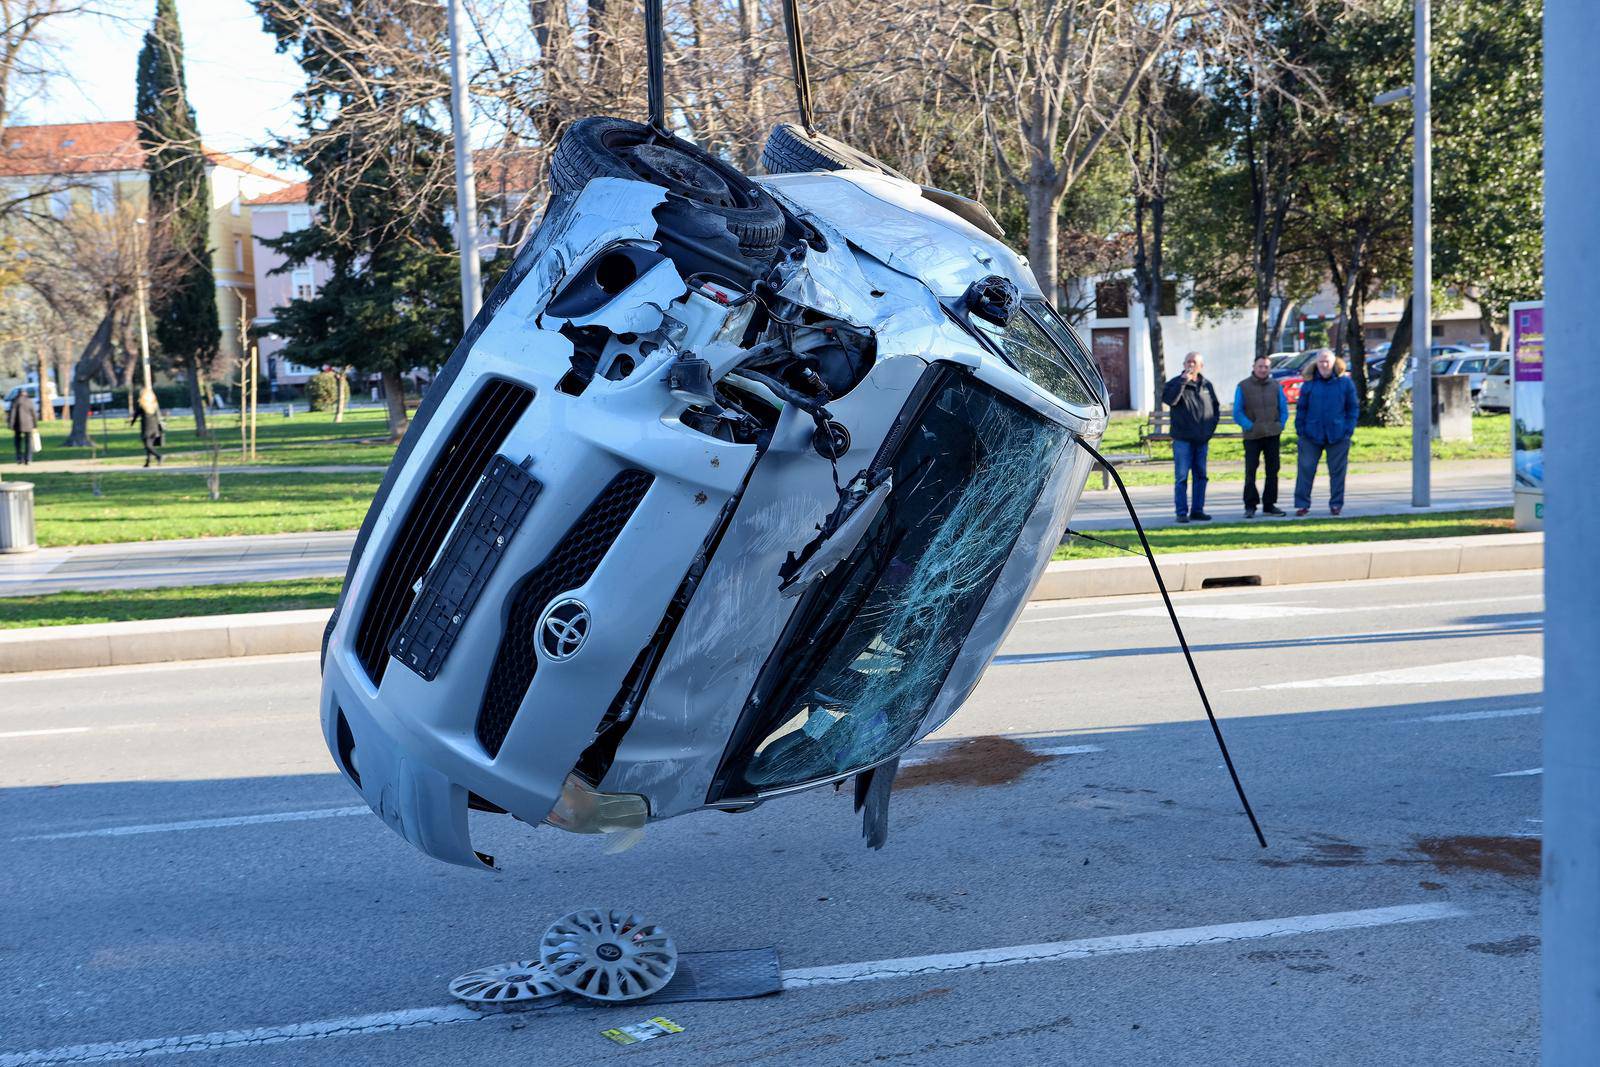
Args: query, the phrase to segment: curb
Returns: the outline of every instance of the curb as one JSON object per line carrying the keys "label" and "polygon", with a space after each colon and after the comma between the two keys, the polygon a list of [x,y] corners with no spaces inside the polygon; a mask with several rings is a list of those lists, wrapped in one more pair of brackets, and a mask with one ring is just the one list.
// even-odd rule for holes
{"label": "curb", "polygon": [[[1536,532],[1176,554],[1157,559],[1169,591],[1264,586],[1537,569],[1543,567],[1543,534]],[[54,670],[318,651],[329,613],[321,609],[26,629],[0,630],[0,673]],[[1131,557],[1050,563],[1033,596],[1034,602],[1157,592],[1147,561]]]}
{"label": "curb", "polygon": [[40,671],[318,651],[330,611],[315,609],[305,610],[180,618],[129,622],[0,630],[0,673]]}
{"label": "curb", "polygon": [[[1536,569],[1543,567],[1543,533],[1530,532],[1453,537],[1292,546],[1283,548],[1181,553],[1157,557],[1163,580],[1171,592],[1235,586],[1249,587]],[[1032,598],[1037,601],[1154,593],[1158,591],[1146,559],[1132,556],[1050,563]]]}

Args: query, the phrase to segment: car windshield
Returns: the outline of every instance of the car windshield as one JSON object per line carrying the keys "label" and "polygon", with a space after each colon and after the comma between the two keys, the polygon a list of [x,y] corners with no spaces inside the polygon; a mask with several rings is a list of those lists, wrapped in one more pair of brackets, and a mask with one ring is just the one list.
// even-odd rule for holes
{"label": "car windshield", "polygon": [[888,759],[909,741],[937,695],[1064,446],[1067,433],[965,374],[934,370],[948,376],[904,435],[899,452],[889,462],[893,486],[883,507],[849,557],[809,590],[750,698],[718,778],[718,798],[741,797],[836,777]]}
{"label": "car windshield", "polygon": [[1025,299],[1022,303],[1024,314],[1014,314],[1004,329],[975,316],[971,320],[993,342],[1010,364],[1030,379],[1072,406],[1100,409],[1099,373],[1071,330],[1042,299]]}

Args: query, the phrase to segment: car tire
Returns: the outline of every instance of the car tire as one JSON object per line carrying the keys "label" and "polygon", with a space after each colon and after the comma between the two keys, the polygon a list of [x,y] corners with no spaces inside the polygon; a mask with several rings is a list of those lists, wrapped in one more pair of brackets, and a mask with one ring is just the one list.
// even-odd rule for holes
{"label": "car tire", "polygon": [[617,118],[593,117],[580,120],[568,128],[551,157],[548,181],[554,194],[576,192],[596,177],[614,177],[644,181],[661,186],[672,196],[719,217],[738,242],[740,253],[752,260],[766,260],[775,255],[786,226],[783,211],[774,199],[746,176],[700,148],[678,138],[664,136],[645,125]]}
{"label": "car tire", "polygon": [[795,123],[780,123],[773,128],[763,148],[762,165],[768,174],[784,174],[844,170],[863,170],[904,178],[901,174],[883,163],[833,138],[807,132]]}

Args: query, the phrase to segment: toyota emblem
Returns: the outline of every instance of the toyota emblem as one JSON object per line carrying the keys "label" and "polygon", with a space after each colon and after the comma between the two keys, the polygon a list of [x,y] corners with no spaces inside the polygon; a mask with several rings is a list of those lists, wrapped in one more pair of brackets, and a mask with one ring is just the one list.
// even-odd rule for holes
{"label": "toyota emblem", "polygon": [[586,605],[575,599],[564,599],[556,602],[546,611],[539,625],[539,645],[546,657],[554,661],[563,661],[569,659],[579,651],[587,639],[591,622],[590,612]]}

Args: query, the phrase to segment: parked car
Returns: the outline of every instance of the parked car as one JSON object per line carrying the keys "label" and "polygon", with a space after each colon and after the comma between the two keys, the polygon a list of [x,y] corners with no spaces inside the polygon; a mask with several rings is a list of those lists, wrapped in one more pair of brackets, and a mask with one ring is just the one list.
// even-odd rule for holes
{"label": "parked car", "polygon": [[[9,413],[11,407],[21,395],[26,394],[33,404],[36,413],[42,413],[39,397],[37,383],[31,382],[12,387],[4,396],[3,413]],[[59,418],[70,406],[70,399],[56,394],[52,399],[52,407]]]}
{"label": "parked car", "polygon": [[1317,349],[1301,352],[1276,353],[1269,356],[1271,377],[1279,381],[1288,403],[1293,404],[1297,402],[1300,389],[1316,358]]}
{"label": "parked car", "polygon": [[1510,356],[1504,353],[1492,353],[1486,364],[1480,387],[1476,395],[1478,409],[1485,411],[1508,412],[1511,408],[1512,382]]}
{"label": "parked car", "polygon": [[388,825],[429,856],[474,868],[493,864],[470,841],[469,809],[587,834],[625,830],[698,810],[745,811],[771,798],[852,778],[870,833],[903,750],[947,720],[972,691],[1045,567],[1088,477],[1110,403],[1092,358],[980,205],[908,182],[838,143],[783,125],[768,140],[764,177],[754,181],[699,148],[636,122],[595,117],[574,122],[553,153],[549,207],[427,394],[362,526],[323,650],[322,725],[339,769]]}

